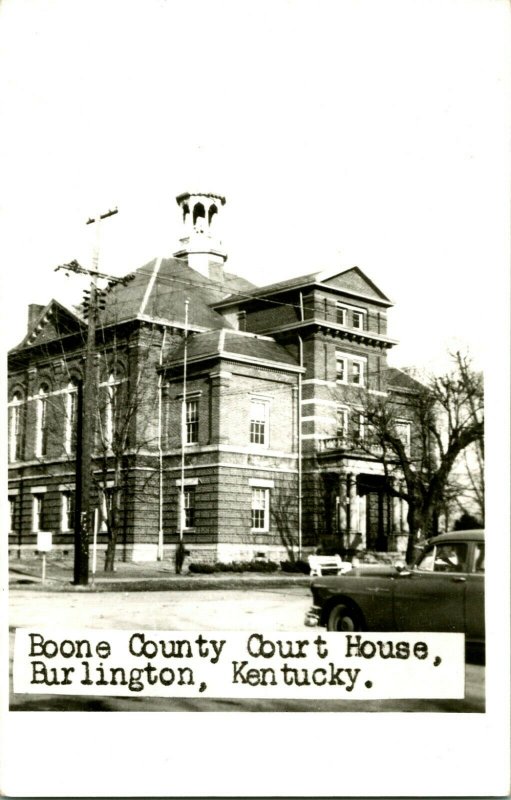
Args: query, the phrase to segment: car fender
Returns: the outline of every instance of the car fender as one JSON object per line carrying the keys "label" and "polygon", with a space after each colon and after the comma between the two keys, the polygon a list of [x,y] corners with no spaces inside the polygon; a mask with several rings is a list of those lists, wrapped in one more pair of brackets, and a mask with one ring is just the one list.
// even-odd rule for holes
{"label": "car fender", "polygon": [[331,608],[339,603],[343,602],[357,610],[364,622],[365,630],[391,630],[393,626],[393,599],[395,580],[388,572],[382,575],[372,571],[362,576],[356,575],[349,577],[352,573],[342,578],[324,578],[316,583],[316,594],[313,590],[316,605],[322,606],[322,620],[328,618]]}
{"label": "car fender", "polygon": [[343,604],[347,606],[357,613],[363,630],[366,630],[366,623],[365,616],[359,604],[351,597],[347,595],[340,594],[336,595],[333,595],[324,602],[321,609],[320,625],[325,626],[327,625],[329,615],[332,609],[339,604]]}

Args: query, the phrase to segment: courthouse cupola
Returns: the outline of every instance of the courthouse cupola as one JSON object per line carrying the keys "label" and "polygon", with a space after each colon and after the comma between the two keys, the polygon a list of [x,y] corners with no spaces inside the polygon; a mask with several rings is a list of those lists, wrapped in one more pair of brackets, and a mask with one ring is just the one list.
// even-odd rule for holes
{"label": "courthouse cupola", "polygon": [[223,266],[227,258],[219,235],[218,222],[219,214],[226,198],[216,194],[206,193],[182,193],[176,199],[181,211],[182,223],[182,235],[180,239],[180,248],[173,254],[177,258],[185,258],[190,267],[213,280],[221,282],[223,278]]}

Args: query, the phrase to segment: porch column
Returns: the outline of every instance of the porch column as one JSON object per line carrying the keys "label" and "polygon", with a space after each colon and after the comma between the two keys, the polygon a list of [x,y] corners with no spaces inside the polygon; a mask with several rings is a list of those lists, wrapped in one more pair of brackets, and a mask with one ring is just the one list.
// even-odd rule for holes
{"label": "porch column", "polygon": [[[409,533],[409,528],[407,518],[408,504],[404,498],[399,498],[400,502],[400,522],[401,526],[400,528],[400,532],[405,533]],[[400,489],[403,491],[405,487],[402,481],[400,484]]]}
{"label": "porch column", "polygon": [[361,547],[364,548],[366,547],[367,532],[367,495],[357,496],[358,503],[359,525],[359,530],[361,537]]}
{"label": "porch column", "polygon": [[399,534],[402,530],[402,501],[400,497],[395,495],[391,495],[392,511],[392,534]]}
{"label": "porch column", "polygon": [[347,475],[348,497],[348,504],[349,508],[348,521],[348,527],[347,531],[349,535],[359,532],[358,505],[357,501],[356,476],[352,473]]}
{"label": "porch column", "polygon": [[339,532],[344,543],[348,528],[347,499],[347,490],[346,475],[342,472],[339,476]]}

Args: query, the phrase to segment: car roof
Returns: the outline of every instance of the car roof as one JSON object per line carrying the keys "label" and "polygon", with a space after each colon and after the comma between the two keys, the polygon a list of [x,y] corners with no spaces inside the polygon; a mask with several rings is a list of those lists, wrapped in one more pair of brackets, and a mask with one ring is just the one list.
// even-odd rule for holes
{"label": "car roof", "polygon": [[450,541],[484,541],[484,530],[473,530],[455,531],[442,534],[428,540],[428,543],[438,543]]}

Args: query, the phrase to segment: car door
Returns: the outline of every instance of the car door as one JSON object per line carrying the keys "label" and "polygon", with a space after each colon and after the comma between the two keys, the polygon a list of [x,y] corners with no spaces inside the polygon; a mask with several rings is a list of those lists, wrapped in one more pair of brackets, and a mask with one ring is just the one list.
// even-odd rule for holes
{"label": "car door", "polygon": [[437,544],[426,549],[417,567],[410,571],[404,571],[394,579],[394,617],[396,630],[409,631],[428,631],[465,632],[465,602],[467,583],[467,571],[468,549],[466,543],[457,542],[452,545],[448,543]]}
{"label": "car door", "polygon": [[472,565],[470,572],[467,576],[466,595],[466,637],[468,641],[479,643],[483,642],[485,638],[485,612],[484,589],[484,542],[473,542]]}

